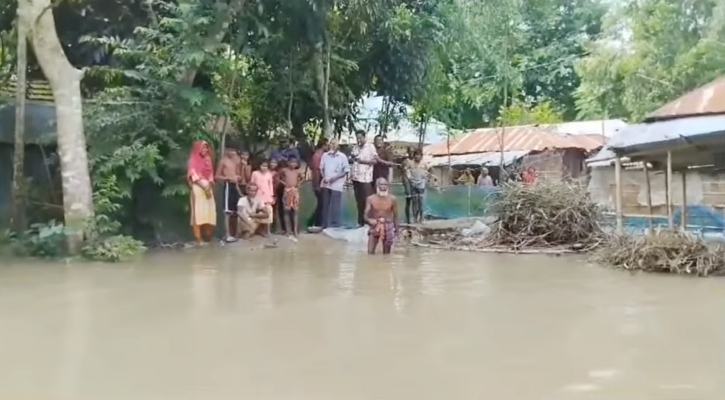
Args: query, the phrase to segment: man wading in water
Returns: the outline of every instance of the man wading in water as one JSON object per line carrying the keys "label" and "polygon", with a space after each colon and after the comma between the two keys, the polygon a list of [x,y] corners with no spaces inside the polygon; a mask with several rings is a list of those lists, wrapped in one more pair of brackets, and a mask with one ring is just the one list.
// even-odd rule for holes
{"label": "man wading in water", "polygon": [[383,254],[390,254],[395,237],[398,231],[397,202],[394,196],[389,193],[388,181],[384,178],[378,178],[375,183],[376,185],[376,194],[371,195],[366,199],[365,214],[366,221],[370,226],[369,230],[368,251],[369,254],[375,254],[377,246],[379,242],[383,242]]}

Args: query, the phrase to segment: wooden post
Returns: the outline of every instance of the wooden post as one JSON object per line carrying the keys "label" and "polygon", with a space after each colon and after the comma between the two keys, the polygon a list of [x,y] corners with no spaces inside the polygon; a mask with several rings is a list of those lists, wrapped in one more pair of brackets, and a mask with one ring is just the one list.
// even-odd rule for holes
{"label": "wooden post", "polygon": [[25,159],[25,144],[26,98],[27,80],[26,76],[27,68],[27,39],[26,32],[27,26],[20,14],[22,9],[18,6],[17,33],[17,50],[16,54],[17,62],[16,90],[14,140],[13,174],[12,183],[12,225],[16,234],[21,235],[26,231],[26,216],[25,175],[24,171]]}
{"label": "wooden post", "polygon": [[649,229],[648,231],[649,235],[652,235],[654,231],[653,228],[653,218],[652,220],[653,214],[652,204],[651,189],[651,185],[647,163],[645,160],[643,169],[645,177],[646,191],[646,199],[648,210],[649,217],[648,222]]}
{"label": "wooden post", "polygon": [[666,183],[666,201],[668,220],[668,226],[670,230],[674,228],[673,214],[672,201],[672,158],[671,151],[667,151],[667,160]]}
{"label": "wooden post", "polygon": [[447,147],[448,165],[448,175],[449,185],[452,185],[453,180],[452,177],[452,166],[450,146],[451,138],[451,132],[449,128],[447,128],[446,134],[447,136],[446,141],[447,139],[447,144],[446,142]]}
{"label": "wooden post", "polygon": [[468,190],[468,215],[469,217],[472,215],[471,212],[471,196],[472,186],[471,184],[467,184]]}
{"label": "wooden post", "polygon": [[621,171],[621,160],[619,156],[615,156],[615,173],[616,195],[615,205],[616,209],[616,230],[619,234],[623,233],[623,222],[622,199],[622,194]]}
{"label": "wooden post", "polygon": [[681,172],[682,174],[682,199],[681,222],[682,231],[686,231],[687,225],[687,206],[686,195],[687,191],[686,186],[686,175],[687,171],[686,169]]}

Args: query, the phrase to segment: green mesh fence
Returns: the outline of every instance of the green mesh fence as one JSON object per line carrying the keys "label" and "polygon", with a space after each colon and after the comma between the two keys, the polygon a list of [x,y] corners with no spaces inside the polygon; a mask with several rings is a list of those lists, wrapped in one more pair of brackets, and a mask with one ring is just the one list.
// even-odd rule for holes
{"label": "green mesh fence", "polygon": [[[439,219],[452,219],[487,215],[490,206],[495,194],[495,189],[480,188],[475,186],[451,186],[439,189],[428,188],[425,198],[425,213],[428,218]],[[356,225],[357,217],[356,205],[352,188],[346,186],[343,196],[343,225],[352,227]],[[301,224],[305,224],[314,211],[316,201],[310,184],[304,184],[301,189],[300,220]],[[400,199],[399,204],[401,220],[404,216],[405,194],[401,184],[391,186],[393,194]]]}

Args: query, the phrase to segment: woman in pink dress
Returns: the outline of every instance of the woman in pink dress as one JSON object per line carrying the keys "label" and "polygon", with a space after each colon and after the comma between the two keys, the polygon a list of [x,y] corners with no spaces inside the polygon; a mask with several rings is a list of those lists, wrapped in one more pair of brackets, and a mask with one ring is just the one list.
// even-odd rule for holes
{"label": "woman in pink dress", "polygon": [[187,182],[190,188],[190,198],[191,224],[196,242],[200,244],[211,241],[216,223],[216,209],[213,186],[214,184],[214,168],[211,148],[207,141],[195,141],[192,146],[187,165]]}
{"label": "woman in pink dress", "polygon": [[251,180],[253,182],[257,185],[258,189],[257,197],[258,197],[266,204],[272,205],[275,203],[274,194],[274,173],[269,169],[269,165],[267,161],[263,161],[260,165],[259,170],[252,173]]}

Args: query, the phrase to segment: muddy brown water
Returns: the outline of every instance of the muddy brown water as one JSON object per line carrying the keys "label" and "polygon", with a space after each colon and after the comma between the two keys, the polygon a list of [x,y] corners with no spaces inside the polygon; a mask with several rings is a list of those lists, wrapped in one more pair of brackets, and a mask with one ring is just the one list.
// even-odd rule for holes
{"label": "muddy brown water", "polygon": [[122,265],[70,265],[2,261],[0,268],[0,399],[335,399],[442,399],[551,400],[559,399],[686,400],[722,400],[725,396],[725,280],[632,274],[590,266],[580,259],[445,252],[413,249],[399,250],[390,257],[369,257],[357,247],[324,240],[303,241],[295,247],[252,251],[231,247],[151,254],[137,263]]}

